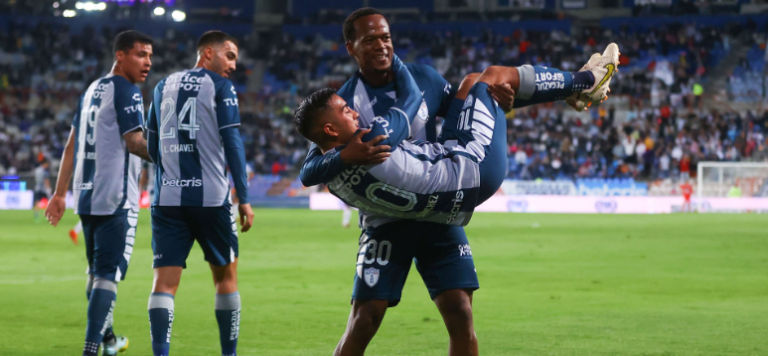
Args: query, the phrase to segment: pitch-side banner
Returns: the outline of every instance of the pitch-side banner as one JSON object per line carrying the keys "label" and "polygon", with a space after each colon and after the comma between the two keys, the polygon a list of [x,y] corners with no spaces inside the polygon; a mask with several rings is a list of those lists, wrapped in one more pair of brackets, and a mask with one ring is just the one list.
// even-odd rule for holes
{"label": "pitch-side banner", "polygon": [[[683,205],[684,201],[682,197],[660,197],[638,196],[609,197],[587,196],[537,195],[513,196],[495,195],[475,210],[479,212],[549,213],[616,214],[658,214],[679,212],[690,209]],[[695,211],[706,213],[740,213],[751,212],[768,213],[768,198],[707,198],[699,199],[693,198],[689,208]],[[340,210],[343,203],[331,194],[327,193],[313,193],[310,197],[310,209],[315,210]]]}
{"label": "pitch-side banner", "polygon": [[12,191],[0,190],[0,210],[27,210],[32,209],[33,205],[33,200],[34,196],[33,192],[28,190],[24,191]]}
{"label": "pitch-side banner", "polygon": [[562,0],[561,3],[561,8],[566,9],[583,9],[587,7],[587,1],[585,0]]}

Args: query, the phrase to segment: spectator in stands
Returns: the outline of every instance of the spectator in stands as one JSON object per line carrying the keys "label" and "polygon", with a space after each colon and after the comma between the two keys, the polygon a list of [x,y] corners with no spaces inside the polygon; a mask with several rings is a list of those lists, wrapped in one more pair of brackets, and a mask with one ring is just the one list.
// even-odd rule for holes
{"label": "spectator in stands", "polygon": [[[633,177],[645,179],[671,178],[677,181],[701,160],[768,160],[764,136],[768,133],[768,111],[743,113],[731,110],[703,110],[694,102],[702,96],[701,80],[733,44],[742,29],[738,26],[715,28],[679,24],[650,29],[645,32],[611,31],[589,26],[584,32],[568,34],[558,31],[517,30],[506,35],[483,30],[477,38],[454,32],[395,32],[393,36],[404,57],[433,66],[455,84],[470,71],[479,71],[491,63],[513,66],[528,63],[575,69],[575,64],[587,60],[584,55],[612,40],[622,44],[622,69],[614,80],[612,95],[630,96],[629,107],[602,107],[582,116],[556,105],[544,105],[516,110],[508,119],[510,167],[509,177],[519,179],[557,179]],[[8,31],[0,32],[0,173],[31,173],[38,153],[50,158],[55,169],[65,141],[79,91],[88,82],[107,72],[102,60],[109,55],[109,41],[116,29],[85,28],[79,35],[71,32],[65,26],[41,23],[36,26],[21,22],[9,24]],[[301,96],[324,86],[338,86],[353,74],[356,67],[338,39],[314,35],[300,39],[284,34],[255,40],[242,38],[242,64],[232,78],[240,95],[241,131],[247,158],[258,174],[290,174],[302,161],[308,144],[290,128],[291,111]],[[195,38],[186,32],[169,30],[159,40],[153,73],[143,88],[147,94],[157,80],[185,65],[182,59]],[[728,86],[737,98],[744,98],[750,85],[745,70],[762,70],[764,51],[750,51],[732,80],[742,86]],[[262,68],[252,64],[259,60],[266,69],[261,83],[250,83],[257,75],[246,76],[246,71]],[[19,1],[30,6],[26,11],[34,11],[33,1]],[[333,22],[335,14],[321,20]]]}

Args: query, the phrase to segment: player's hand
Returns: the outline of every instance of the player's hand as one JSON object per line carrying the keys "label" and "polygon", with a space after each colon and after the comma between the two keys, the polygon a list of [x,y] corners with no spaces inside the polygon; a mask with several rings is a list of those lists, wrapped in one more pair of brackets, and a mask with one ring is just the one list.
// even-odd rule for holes
{"label": "player's hand", "polygon": [[56,227],[63,215],[66,209],[66,205],[65,198],[60,196],[54,195],[49,202],[47,207],[45,211],[45,215],[50,224]]}
{"label": "player's hand", "polygon": [[250,204],[239,204],[238,209],[240,217],[240,223],[242,227],[240,232],[247,232],[251,227],[253,223],[254,218],[254,214],[251,208]]}
{"label": "player's hand", "polygon": [[343,162],[348,165],[374,165],[382,163],[390,156],[390,151],[391,147],[387,145],[376,146],[388,137],[384,135],[380,135],[365,143],[361,141],[362,137],[370,131],[370,129],[366,129],[358,131],[344,149],[340,150],[340,156]]}
{"label": "player's hand", "polygon": [[508,83],[500,83],[498,84],[489,85],[488,90],[494,100],[498,102],[499,106],[506,112],[512,111],[515,97],[515,92]]}

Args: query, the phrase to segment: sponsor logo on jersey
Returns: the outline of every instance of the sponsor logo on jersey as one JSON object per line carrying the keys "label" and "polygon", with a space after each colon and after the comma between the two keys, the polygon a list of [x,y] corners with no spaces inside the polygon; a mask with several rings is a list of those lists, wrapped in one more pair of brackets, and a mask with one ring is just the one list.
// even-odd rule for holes
{"label": "sponsor logo on jersey", "polygon": [[143,104],[141,103],[138,104],[126,107],[123,108],[124,112],[125,110],[127,114],[138,113],[142,113],[143,116]]}
{"label": "sponsor logo on jersey", "polygon": [[169,77],[163,90],[164,93],[171,90],[199,91],[203,82],[204,77],[200,76],[193,76],[188,73],[184,74],[186,75],[180,77],[174,76]]}
{"label": "sponsor logo on jersey", "polygon": [[362,181],[362,177],[368,172],[367,168],[363,166],[353,166],[353,167],[346,169],[340,174],[335,177],[330,183],[329,181],[329,186],[332,190],[336,190],[338,193],[342,193],[346,192],[351,193],[352,186],[356,186]]}
{"label": "sponsor logo on jersey", "polygon": [[91,160],[95,160],[96,158],[96,152],[78,152],[76,156],[78,157],[76,158],[81,160],[84,159]]}
{"label": "sponsor logo on jersey", "polygon": [[455,220],[460,211],[463,202],[464,196],[464,192],[462,191],[457,191],[455,197],[452,201],[453,201],[453,206],[446,220],[446,224],[449,224]]}
{"label": "sponsor logo on jersey", "polygon": [[168,179],[164,177],[162,179],[162,186],[177,187],[202,187],[202,179],[198,179],[193,177],[192,179]]}
{"label": "sponsor logo on jersey", "polygon": [[92,190],[93,188],[93,183],[91,182],[87,183],[75,183],[74,185],[74,189],[77,190]]}
{"label": "sponsor logo on jersey", "polygon": [[370,287],[374,287],[377,283],[379,279],[380,274],[380,270],[376,268],[372,267],[364,269],[364,280],[366,284]]}
{"label": "sponsor logo on jersey", "polygon": [[106,92],[108,85],[104,83],[100,83],[94,91],[92,95],[92,99],[96,99],[103,98]]}

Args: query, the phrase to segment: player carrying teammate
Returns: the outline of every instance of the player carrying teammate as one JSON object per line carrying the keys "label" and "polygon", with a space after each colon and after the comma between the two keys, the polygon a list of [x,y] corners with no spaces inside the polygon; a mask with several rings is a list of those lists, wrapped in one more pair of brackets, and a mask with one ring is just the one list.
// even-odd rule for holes
{"label": "player carrying teammate", "polygon": [[[401,220],[362,211],[362,231],[357,269],[352,298],[353,304],[347,329],[336,350],[336,355],[361,355],[376,332],[388,307],[395,306],[399,302],[403,285],[414,258],[431,297],[442,315],[451,339],[449,353],[454,354],[477,354],[477,344],[472,321],[472,292],[479,287],[467,238],[462,227],[409,220]],[[360,127],[369,127],[376,116],[384,115],[394,103],[394,76],[391,64],[393,51],[388,22],[378,10],[366,8],[352,12],[343,25],[347,51],[355,58],[361,70],[337,92],[359,114]],[[593,73],[570,73],[539,67],[525,66],[508,70],[511,82],[492,87],[496,89],[509,85],[514,99],[505,100],[503,91],[491,93],[505,108],[565,98],[569,104],[578,109],[605,98],[606,82],[614,71],[603,66],[598,54],[581,70]],[[431,67],[415,64],[406,64],[424,96],[417,115],[410,118],[410,126],[405,125],[405,137],[436,142],[435,116],[447,116],[443,127],[458,127],[459,115],[464,102],[454,98],[456,90]],[[307,186],[330,180],[349,166],[380,163],[388,157],[388,146],[374,146],[376,139],[365,143],[356,138],[343,149],[324,155],[315,147],[309,152],[301,173],[302,182]],[[506,171],[506,156],[499,162],[483,166]],[[455,136],[443,129],[442,141],[454,140]],[[456,115],[447,115],[452,110]]]}
{"label": "player carrying teammate", "polygon": [[152,39],[147,35],[134,31],[125,31],[116,36],[113,47],[115,59],[111,73],[93,82],[80,99],[62,159],[55,192],[46,211],[46,216],[52,225],[57,225],[65,211],[65,196],[74,170],[73,186],[77,213],[82,221],[89,267],[86,294],[89,299],[88,318],[83,356],[95,356],[103,341],[103,355],[114,355],[128,347],[128,338],[114,336],[112,328],[112,316],[116,299],[117,284],[125,278],[135,239],[138,216],[138,183],[141,158],[149,160],[145,141],[142,136],[143,104],[139,88],[134,85],[145,81],[151,67]]}
{"label": "player carrying teammate", "polygon": [[[507,70],[502,67],[490,67],[475,80],[473,76],[463,81],[455,97],[463,102],[459,120],[446,120],[446,122],[458,122],[458,127],[449,128],[457,139],[444,144],[404,141],[406,131],[399,128],[409,126],[409,118],[416,115],[421,94],[404,64],[395,55],[392,65],[396,80],[396,104],[384,115],[375,118],[370,131],[361,140],[367,142],[380,134],[381,144],[391,146],[391,157],[381,164],[367,167],[351,167],[327,182],[330,191],[345,202],[366,211],[386,216],[456,225],[467,225],[476,206],[497,191],[507,170],[482,168],[489,163],[499,161],[498,156],[506,157],[506,115],[487,90],[488,86],[507,81]],[[348,107],[345,101],[328,88],[314,93],[299,106],[294,117],[297,130],[326,153],[351,141],[358,131],[358,113]],[[503,144],[494,144],[497,140]]]}
{"label": "player carrying teammate", "polygon": [[238,128],[240,124],[237,95],[233,84],[226,78],[235,70],[238,53],[237,40],[220,31],[209,31],[202,35],[197,44],[197,63],[195,68],[175,73],[160,81],[154,91],[153,101],[148,117],[148,135],[149,152],[156,164],[155,195],[151,207],[154,261],[154,280],[148,306],[153,352],[155,356],[169,355],[171,332],[174,316],[174,299],[188,255],[195,241],[199,243],[210,266],[216,290],[215,311],[223,356],[235,356],[236,352],[240,320],[240,298],[237,286],[238,237],[235,217],[231,214],[227,167],[231,171],[239,201],[238,209],[243,233],[250,229],[254,216],[248,201],[244,150]]}

